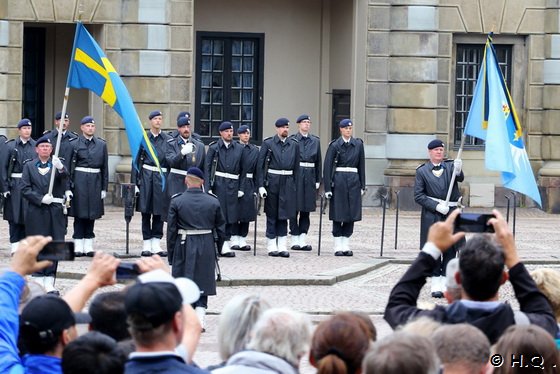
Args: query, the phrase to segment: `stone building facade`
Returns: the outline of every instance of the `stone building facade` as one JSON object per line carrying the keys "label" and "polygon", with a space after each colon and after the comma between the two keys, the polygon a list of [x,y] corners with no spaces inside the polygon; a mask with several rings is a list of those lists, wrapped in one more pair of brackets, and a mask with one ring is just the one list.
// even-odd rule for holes
{"label": "stone building facade", "polygon": [[[150,110],[162,109],[168,130],[174,128],[176,112],[187,110],[193,112],[195,131],[202,133],[209,142],[215,134],[215,123],[239,110],[239,122],[249,121],[257,142],[273,134],[274,119],[285,116],[293,120],[302,113],[309,113],[314,121],[312,131],[321,137],[323,149],[337,135],[336,122],[345,116],[354,119],[355,135],[365,140],[368,191],[365,197],[365,205],[379,205],[381,196],[387,196],[393,206],[398,191],[402,209],[416,209],[412,195],[415,167],[427,158],[426,145],[435,136],[447,142],[449,158],[455,157],[469,94],[464,82],[472,82],[477,48],[484,44],[488,32],[494,32],[494,43],[502,49],[511,91],[523,128],[525,144],[543,197],[543,210],[560,213],[560,94],[560,0],[289,0],[279,1],[243,0],[7,0],[0,2],[0,133],[14,137],[17,123],[22,116],[32,117],[38,132],[51,127],[53,115],[61,108],[75,24],[79,18],[100,44],[129,89],[141,119],[146,120]],[[95,95],[83,90],[71,90],[68,107],[75,132],[81,116],[92,115],[97,119],[99,135],[108,140],[113,185],[126,181],[131,159],[121,119]],[[463,152],[466,180],[462,186],[466,200],[472,206],[503,206],[510,191],[503,188],[498,174],[484,170],[484,147],[471,141]],[[239,77],[249,79],[237,89],[235,61],[249,61],[251,68],[239,72]],[[235,45],[254,46],[253,50],[236,53]],[[519,196],[520,205],[533,206],[532,200]],[[206,46],[222,46],[232,48],[223,53]],[[244,98],[238,106],[234,99],[239,90]],[[224,96],[216,96],[224,81]],[[210,91],[213,100],[204,99]],[[205,87],[205,76],[212,82]]]}

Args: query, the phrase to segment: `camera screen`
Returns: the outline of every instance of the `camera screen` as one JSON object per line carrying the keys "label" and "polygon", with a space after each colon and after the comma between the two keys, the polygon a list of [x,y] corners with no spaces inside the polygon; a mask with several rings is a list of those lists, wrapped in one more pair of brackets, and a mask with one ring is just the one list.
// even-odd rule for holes
{"label": "camera screen", "polygon": [[494,228],[492,225],[488,225],[488,220],[495,217],[493,214],[466,213],[461,213],[457,218],[455,222],[455,227],[456,231],[473,232],[494,232]]}

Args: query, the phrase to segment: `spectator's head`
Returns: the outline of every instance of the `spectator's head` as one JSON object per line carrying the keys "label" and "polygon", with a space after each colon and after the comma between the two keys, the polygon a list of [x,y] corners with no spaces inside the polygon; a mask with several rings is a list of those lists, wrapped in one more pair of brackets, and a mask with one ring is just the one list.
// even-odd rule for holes
{"label": "spectator's head", "polygon": [[61,357],[63,348],[71,341],[77,337],[76,324],[76,320],[74,314],[66,302],[62,299],[56,296],[48,295],[43,295],[35,298],[28,303],[23,310],[20,317],[20,334],[21,342],[26,352],[33,354],[41,354],[58,357]]}
{"label": "spectator's head", "polygon": [[95,331],[91,331],[79,337],[71,342],[66,346],[62,355],[62,369],[65,374],[112,374],[123,373],[126,356],[119,347],[114,339],[102,333]]}
{"label": "spectator's head", "polygon": [[373,347],[364,359],[362,366],[362,374],[400,374],[404,373],[427,374],[438,374],[440,367],[440,361],[435,351],[435,347],[429,338],[401,331],[392,334],[373,344]]}
{"label": "spectator's head", "polygon": [[272,308],[264,312],[257,322],[252,333],[252,337],[247,348],[273,355],[281,358],[298,368],[300,360],[307,351],[311,335],[311,328],[308,316],[302,313],[283,308]]}
{"label": "spectator's head", "polygon": [[486,234],[477,234],[465,243],[461,251],[459,263],[459,272],[457,276],[457,283],[461,285],[463,298],[479,301],[487,301],[496,298],[500,286],[508,279],[507,274],[504,270],[504,255],[502,250],[494,239],[492,235]]}
{"label": "spectator's head", "polygon": [[125,308],[125,292],[121,291],[110,291],[112,292],[101,293],[96,296],[91,303],[89,309],[89,313],[91,317],[90,330],[100,332],[109,336],[118,341],[126,340],[130,338],[130,334],[127,327],[127,316]]}
{"label": "spectator's head", "polygon": [[430,337],[433,332],[443,324],[429,317],[425,316],[420,316],[408,322],[400,327],[399,330],[408,333],[420,335],[426,337]]}
{"label": "spectator's head", "polygon": [[344,312],[336,313],[339,315],[344,315],[348,314],[354,316],[360,320],[360,324],[372,342],[377,340],[377,332],[375,327],[369,315],[364,312],[356,311],[346,311]]}
{"label": "spectator's head", "polygon": [[317,373],[321,374],[328,373],[352,374],[360,372],[362,361],[372,341],[368,332],[368,328],[364,321],[355,315],[348,313],[340,313],[320,323],[315,330],[313,334],[309,356],[309,360],[312,365],[317,368]]}
{"label": "spectator's head", "polygon": [[560,272],[556,270],[543,268],[532,271],[531,273],[530,273],[540,291],[547,297],[550,302],[554,312],[556,320],[560,322]]}
{"label": "spectator's head", "polygon": [[452,258],[448,263],[446,269],[446,290],[444,293],[445,298],[449,304],[461,299],[461,286],[457,282],[456,278],[456,274],[459,269],[459,258]]}
{"label": "spectator's head", "polygon": [[[494,347],[494,357],[497,355],[503,359],[502,365],[494,368],[494,372],[499,374],[504,373],[510,374],[517,373],[557,373],[560,366],[559,354],[554,340],[549,333],[540,327],[535,325],[511,325],[502,335]],[[520,361],[522,356],[525,359],[522,368]]]}
{"label": "spectator's head", "polygon": [[[195,283],[185,278],[175,279],[163,270],[154,270],[139,276],[137,282],[127,290],[125,298],[125,306],[128,318],[129,330],[137,348],[147,351],[154,350],[160,350],[164,347],[174,350],[181,340],[185,323],[182,310],[183,304],[191,304],[200,298],[200,291]],[[153,347],[160,347],[159,349]]]}
{"label": "spectator's head", "polygon": [[245,349],[250,339],[250,333],[255,324],[264,311],[270,308],[270,304],[259,296],[253,295],[237,295],[228,302],[223,309],[220,318],[218,330],[218,337],[220,356],[225,361],[234,354]]}
{"label": "spectator's head", "polygon": [[443,325],[434,332],[432,339],[444,369],[444,373],[486,373],[489,368],[490,344],[489,340],[483,332],[472,325],[463,323],[464,324]]}

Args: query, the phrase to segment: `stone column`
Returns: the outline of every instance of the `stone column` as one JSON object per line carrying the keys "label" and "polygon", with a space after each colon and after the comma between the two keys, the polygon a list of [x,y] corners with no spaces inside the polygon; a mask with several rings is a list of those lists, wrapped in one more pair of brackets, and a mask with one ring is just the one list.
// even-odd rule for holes
{"label": "stone column", "polygon": [[[16,124],[21,119],[22,91],[22,76],[23,42],[23,22],[15,21],[0,20],[0,87],[3,87],[0,91],[0,133],[8,137],[8,139],[13,138],[17,133]],[[7,2],[0,2],[0,14],[5,14],[7,11]]]}

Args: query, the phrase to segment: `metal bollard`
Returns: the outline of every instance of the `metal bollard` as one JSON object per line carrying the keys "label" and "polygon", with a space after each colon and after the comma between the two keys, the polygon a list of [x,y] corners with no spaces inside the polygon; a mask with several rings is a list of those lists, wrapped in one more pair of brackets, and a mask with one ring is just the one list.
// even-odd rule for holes
{"label": "metal bollard", "polygon": [[135,193],[135,184],[121,184],[121,196],[123,200],[124,210],[124,216],[126,223],[126,254],[129,255],[129,225],[133,215],[134,215],[135,203],[136,198]]}

